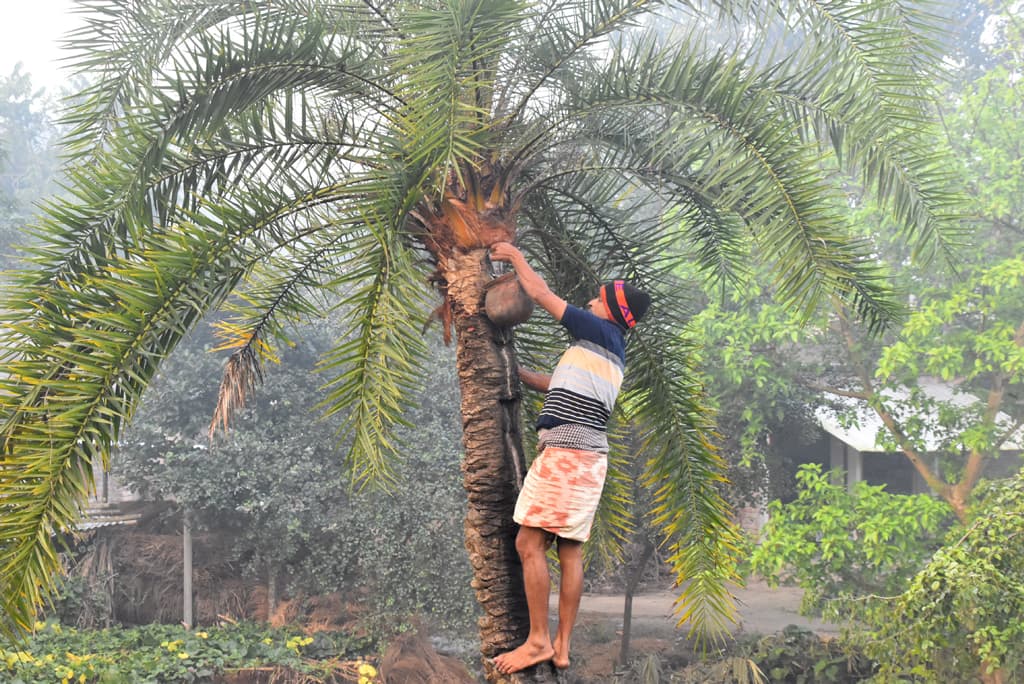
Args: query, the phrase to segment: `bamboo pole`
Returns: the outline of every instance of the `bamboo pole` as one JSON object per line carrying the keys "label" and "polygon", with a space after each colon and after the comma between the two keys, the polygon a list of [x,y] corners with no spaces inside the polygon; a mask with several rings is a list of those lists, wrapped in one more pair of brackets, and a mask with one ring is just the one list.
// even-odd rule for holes
{"label": "bamboo pole", "polygon": [[187,629],[191,629],[193,625],[193,588],[192,584],[193,574],[193,556],[191,526],[189,515],[186,510],[183,517],[183,623]]}

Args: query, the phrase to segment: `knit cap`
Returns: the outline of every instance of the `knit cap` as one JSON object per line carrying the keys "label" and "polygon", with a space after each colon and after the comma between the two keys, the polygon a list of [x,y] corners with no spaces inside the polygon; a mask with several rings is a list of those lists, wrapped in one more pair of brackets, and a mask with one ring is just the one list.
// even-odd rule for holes
{"label": "knit cap", "polygon": [[615,280],[603,285],[600,290],[600,296],[602,301],[614,320],[623,328],[630,329],[644,316],[651,302],[650,296],[645,292],[622,280]]}

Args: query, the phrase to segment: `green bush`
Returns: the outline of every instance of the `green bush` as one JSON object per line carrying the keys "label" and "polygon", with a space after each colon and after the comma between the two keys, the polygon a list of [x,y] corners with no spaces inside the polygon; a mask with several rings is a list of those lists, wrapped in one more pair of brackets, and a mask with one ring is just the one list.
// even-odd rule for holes
{"label": "green bush", "polygon": [[371,645],[364,640],[346,635],[319,633],[313,637],[247,623],[190,631],[179,626],[153,625],[138,628],[83,631],[61,627],[57,622],[37,623],[35,633],[24,642],[0,648],[0,680],[12,684],[122,684],[168,684],[210,682],[228,670],[266,666],[285,667],[297,672],[326,675],[333,667],[325,659],[339,657],[353,658],[368,651]]}
{"label": "green bush", "polygon": [[858,649],[846,647],[836,640],[823,640],[812,632],[792,625],[779,632],[763,637],[754,644],[747,656],[773,684],[842,684],[865,681],[870,677],[875,665]]}
{"label": "green bush", "polygon": [[701,658],[673,676],[670,681],[682,684],[705,684],[712,682],[719,684],[852,684],[868,681],[877,667],[858,647],[845,645],[837,640],[824,640],[809,630],[791,625],[781,631],[765,636],[744,636],[714,656]]}
{"label": "green bush", "polygon": [[981,485],[977,490],[966,529],[937,553],[900,596],[887,600],[876,600],[870,604],[865,616],[875,630],[865,637],[866,648],[881,664],[880,681],[906,681],[907,676],[930,682],[964,682],[969,681],[1018,682],[1024,675],[1024,502],[1024,470],[1013,479]]}
{"label": "green bush", "polygon": [[873,594],[894,594],[903,590],[911,577],[922,568],[941,543],[952,521],[952,511],[948,505],[927,495],[899,495],[886,493],[883,487],[859,482],[851,493],[844,485],[834,483],[832,474],[823,472],[818,464],[801,466],[797,474],[798,494],[796,501],[786,504],[776,501],[769,505],[770,521],[765,527],[763,542],[753,551],[751,569],[771,583],[792,579],[805,590],[802,611],[809,614],[828,606],[835,612],[843,606],[842,602],[829,604],[829,599],[857,597]]}

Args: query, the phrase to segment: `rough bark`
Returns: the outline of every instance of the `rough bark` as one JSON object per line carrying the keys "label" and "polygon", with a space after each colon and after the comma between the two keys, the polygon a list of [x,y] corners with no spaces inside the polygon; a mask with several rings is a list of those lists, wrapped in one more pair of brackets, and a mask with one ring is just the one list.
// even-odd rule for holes
{"label": "rough bark", "polygon": [[521,393],[511,331],[494,327],[482,310],[483,285],[488,277],[483,266],[483,248],[464,252],[456,250],[445,261],[444,275],[457,339],[456,358],[460,386],[465,456],[462,467],[468,504],[465,526],[465,544],[474,573],[473,587],[484,614],[479,621],[481,648],[486,676],[490,682],[555,682],[553,668],[546,664],[512,676],[500,675],[488,659],[522,644],[528,633],[528,618],[520,562],[515,549],[516,527],[512,519],[516,498],[525,474],[525,456],[522,448],[520,410]]}

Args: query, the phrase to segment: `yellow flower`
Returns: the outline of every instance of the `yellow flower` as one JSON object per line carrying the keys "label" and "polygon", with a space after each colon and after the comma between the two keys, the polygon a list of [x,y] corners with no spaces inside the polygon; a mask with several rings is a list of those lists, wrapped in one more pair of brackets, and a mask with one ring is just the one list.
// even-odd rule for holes
{"label": "yellow flower", "polygon": [[180,652],[177,657],[180,659],[187,659],[190,657],[188,653],[184,652]]}
{"label": "yellow flower", "polygon": [[208,633],[201,631],[195,633],[195,636],[202,639],[207,639],[208,637]]}
{"label": "yellow flower", "polygon": [[378,673],[375,667],[369,663],[364,662],[359,664],[357,671],[359,676],[358,684],[374,684]]}
{"label": "yellow flower", "polygon": [[34,629],[35,631],[39,631],[45,628],[46,627],[46,623],[39,621],[35,621],[34,625]]}
{"label": "yellow flower", "polygon": [[84,673],[79,675],[79,683],[81,684],[85,684],[87,680],[87,678],[85,674]]}
{"label": "yellow flower", "polygon": [[268,637],[269,638],[265,638],[262,640],[264,644],[270,645],[274,642],[273,641],[272,639]]}
{"label": "yellow flower", "polygon": [[309,637],[293,636],[286,641],[286,648],[294,650],[297,654],[300,647],[306,646],[313,642],[313,639]]}

